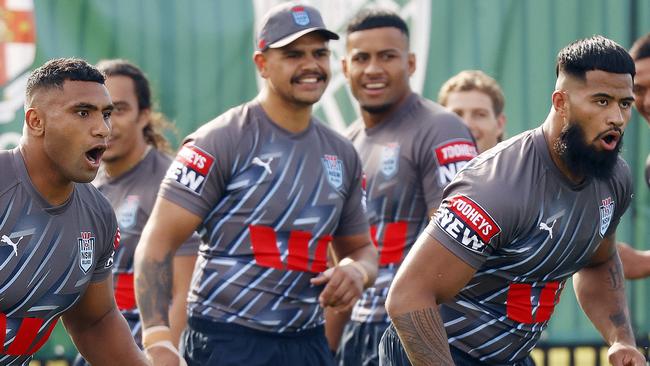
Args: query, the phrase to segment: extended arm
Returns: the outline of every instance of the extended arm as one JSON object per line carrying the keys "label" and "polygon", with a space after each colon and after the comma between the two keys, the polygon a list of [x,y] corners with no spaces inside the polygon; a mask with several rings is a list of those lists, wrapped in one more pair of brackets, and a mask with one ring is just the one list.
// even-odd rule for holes
{"label": "extended arm", "polygon": [[90,284],[80,301],[63,315],[63,323],[79,351],[90,364],[97,365],[148,365],[147,360],[134,341],[127,323],[117,308],[114,299],[112,281],[112,277],[108,276],[106,280]]}
{"label": "extended arm", "polygon": [[620,259],[615,249],[615,240],[613,234],[603,239],[598,250],[594,255],[591,265],[582,269],[574,275],[574,288],[579,303],[583,310],[610,346],[609,353],[609,360],[614,366],[623,365],[645,365],[642,354],[636,348],[636,344],[629,317],[625,294],[623,271]]}
{"label": "extended arm", "polygon": [[624,275],[626,279],[641,279],[650,276],[650,250],[636,250],[627,244],[619,241],[616,246],[621,261],[623,266]]}
{"label": "extended arm", "polygon": [[196,255],[188,256],[175,256],[173,260],[173,275],[172,298],[169,310],[169,321],[174,345],[179,345],[180,336],[187,323],[187,314],[186,310],[187,302],[187,298],[194,266],[196,259]]}
{"label": "extended arm", "polygon": [[[179,246],[187,239],[200,223],[201,218],[181,207],[163,198],[159,197],[156,202],[151,215],[144,229],[139,243],[136,250],[134,263],[135,271],[135,286],[136,298],[143,324],[143,343],[145,343],[147,329],[156,326],[169,326],[169,306],[172,298],[173,278],[173,261],[174,255]],[[162,347],[158,347],[144,350],[154,359],[158,358],[155,353],[168,353],[164,357],[171,358],[170,352]],[[169,340],[172,341],[170,332]]]}
{"label": "extended arm", "polygon": [[331,307],[335,311],[349,311],[360,297],[364,288],[370,287],[374,283],[377,273],[377,264],[378,256],[377,251],[371,241],[368,233],[358,235],[334,238],[332,244],[335,254],[340,260],[337,266],[330,268],[312,280],[312,284],[319,285],[326,284],[319,298],[322,307]]}
{"label": "extended arm", "polygon": [[409,359],[414,366],[425,365],[453,365],[446,334],[437,305],[454,297],[471,278],[475,270],[457,257],[426,233],[422,233],[400,267],[389,291],[387,302],[387,310]]}

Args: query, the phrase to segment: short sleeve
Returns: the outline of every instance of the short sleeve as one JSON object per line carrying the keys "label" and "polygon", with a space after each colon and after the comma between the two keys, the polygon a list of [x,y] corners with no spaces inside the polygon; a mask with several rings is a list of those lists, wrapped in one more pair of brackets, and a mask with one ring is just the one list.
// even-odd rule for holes
{"label": "short sleeve", "polygon": [[619,159],[618,164],[618,173],[615,174],[614,187],[617,202],[615,201],[614,215],[606,233],[605,236],[610,235],[615,232],[621,218],[629,207],[633,196],[633,186],[630,169],[626,162],[622,159]]}
{"label": "short sleeve", "polygon": [[433,216],[425,232],[434,238],[458,257],[472,267],[478,269],[493,252],[510,241],[523,216],[521,205],[517,205],[515,197],[506,198],[504,194],[510,194],[516,190],[508,188],[508,181],[498,179],[493,175],[495,171],[489,166],[483,166],[477,169],[465,169],[459,173],[453,182],[446,187],[441,205]]}
{"label": "short sleeve", "polygon": [[350,152],[347,160],[352,163],[350,187],[346,196],[338,226],[334,233],[335,236],[347,236],[360,234],[369,231],[369,226],[366,214],[366,197],[365,176],[362,170],[361,162],[355,150],[350,145]]}
{"label": "short sleeve", "polygon": [[204,217],[219,201],[225,190],[232,165],[231,159],[233,146],[238,140],[227,127],[212,126],[206,129],[210,123],[185,139],[175,158],[169,167],[161,185],[159,195],[173,202],[200,217]]}
{"label": "short sleeve", "polygon": [[101,243],[96,243],[97,247],[101,249],[97,263],[92,275],[91,282],[100,282],[106,278],[111,273],[114,262],[114,256],[116,251],[120,244],[120,233],[115,215],[111,210],[110,215],[111,219],[109,221],[110,223],[108,231],[102,238],[103,242]]}
{"label": "short sleeve", "polygon": [[418,167],[428,212],[438,207],[441,201],[443,190],[463,167],[478,154],[475,144],[469,131],[456,116],[446,113],[434,115],[434,122],[431,126],[431,131],[423,135],[423,140],[420,146],[418,159],[419,159]]}

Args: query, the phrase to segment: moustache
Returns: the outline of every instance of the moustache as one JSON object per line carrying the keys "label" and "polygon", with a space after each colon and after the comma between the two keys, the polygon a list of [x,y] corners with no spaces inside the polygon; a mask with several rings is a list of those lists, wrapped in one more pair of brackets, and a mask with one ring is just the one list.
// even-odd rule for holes
{"label": "moustache", "polygon": [[316,77],[317,81],[326,81],[327,79],[326,75],[318,73],[319,74],[313,73],[305,73],[291,78],[291,83],[298,83],[300,79],[308,77]]}

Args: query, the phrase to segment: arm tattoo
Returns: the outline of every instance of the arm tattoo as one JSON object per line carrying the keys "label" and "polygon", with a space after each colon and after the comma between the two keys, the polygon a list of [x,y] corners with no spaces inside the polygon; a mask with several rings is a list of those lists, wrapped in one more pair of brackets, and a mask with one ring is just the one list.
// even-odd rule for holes
{"label": "arm tattoo", "polygon": [[139,309],[144,326],[160,325],[161,321],[165,326],[169,324],[168,316],[170,300],[172,297],[172,286],[173,272],[172,262],[174,253],[170,252],[166,256],[161,262],[145,258],[141,263],[139,267],[140,273],[136,278],[136,289]]}
{"label": "arm tattoo", "polygon": [[622,311],[615,314],[610,315],[610,319],[616,328],[617,327],[627,326],[627,318],[624,312],[623,313]]}
{"label": "arm tattoo", "polygon": [[451,357],[447,336],[440,316],[437,308],[431,307],[403,314],[392,319],[395,327],[404,347],[409,359],[414,366],[424,365],[431,366],[443,365],[445,366],[454,364]]}
{"label": "arm tattoo", "polygon": [[609,266],[608,271],[609,272],[610,288],[612,290],[616,290],[620,289],[623,285],[622,278],[623,280],[623,272],[620,260],[616,260],[616,256]]}

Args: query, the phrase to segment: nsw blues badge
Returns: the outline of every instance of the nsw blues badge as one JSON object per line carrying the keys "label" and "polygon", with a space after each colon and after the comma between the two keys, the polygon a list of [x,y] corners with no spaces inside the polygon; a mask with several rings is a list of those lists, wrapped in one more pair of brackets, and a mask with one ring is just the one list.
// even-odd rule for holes
{"label": "nsw blues badge", "polygon": [[600,234],[604,237],[611,222],[614,213],[615,203],[610,196],[605,199],[601,200],[602,205],[599,207],[600,215]]}
{"label": "nsw blues badge", "polygon": [[399,144],[395,143],[390,143],[383,147],[381,157],[381,172],[387,180],[396,175],[398,171],[399,167],[399,152],[400,148]]}
{"label": "nsw blues badge", "polygon": [[137,213],[139,206],[139,196],[135,195],[130,195],[126,197],[126,198],[117,210],[116,214],[118,221],[119,226],[125,229],[129,229],[133,227],[136,223],[137,219]]}
{"label": "nsw blues badge", "polygon": [[323,165],[328,181],[331,186],[337,190],[341,188],[343,181],[343,165],[341,160],[335,155],[327,155],[327,154],[323,156],[322,161]]}
{"label": "nsw blues badge", "polygon": [[304,26],[309,24],[310,20],[308,15],[303,6],[296,6],[291,9],[291,13],[294,21],[297,25]]}
{"label": "nsw blues badge", "polygon": [[81,232],[78,239],[79,253],[79,265],[81,269],[84,273],[88,273],[93,263],[93,256],[94,250],[95,238],[91,232]]}

